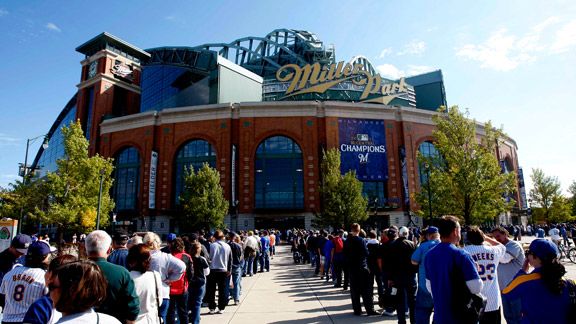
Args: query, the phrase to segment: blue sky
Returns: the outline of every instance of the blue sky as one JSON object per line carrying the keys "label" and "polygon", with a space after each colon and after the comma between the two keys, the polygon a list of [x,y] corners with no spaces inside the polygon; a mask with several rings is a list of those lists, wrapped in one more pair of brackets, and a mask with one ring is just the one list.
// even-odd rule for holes
{"label": "blue sky", "polygon": [[[279,27],[312,31],[327,45],[334,43],[338,60],[348,60],[359,53],[366,56],[383,76],[398,77],[438,69],[443,70],[448,103],[470,111],[470,116],[480,121],[491,120],[495,126],[501,126],[518,143],[519,160],[529,187],[531,168],[542,168],[546,174],[557,176],[565,189],[575,178],[576,149],[573,142],[576,138],[574,99],[576,80],[576,1],[348,1],[15,1],[0,1],[0,187],[17,178],[17,165],[24,160],[26,139],[46,133],[57,115],[74,93],[80,78],[80,62],[84,57],[73,49],[103,31],[109,32],[143,49],[169,45],[192,46],[210,42],[227,42],[246,36],[262,36]],[[41,143],[40,139],[30,149],[32,159]]]}

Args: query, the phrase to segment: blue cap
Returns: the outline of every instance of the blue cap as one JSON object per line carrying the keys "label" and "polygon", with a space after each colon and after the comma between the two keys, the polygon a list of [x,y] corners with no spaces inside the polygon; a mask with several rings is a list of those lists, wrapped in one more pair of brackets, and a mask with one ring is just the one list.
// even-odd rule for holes
{"label": "blue cap", "polygon": [[434,234],[439,233],[439,229],[437,227],[433,226],[429,226],[427,229],[426,234]]}
{"label": "blue cap", "polygon": [[543,260],[551,260],[558,257],[559,252],[557,246],[552,242],[548,240],[544,239],[536,239],[531,242],[529,247],[529,251],[540,259]]}
{"label": "blue cap", "polygon": [[171,234],[168,234],[167,239],[168,242],[170,242],[174,241],[177,237],[177,235],[173,233],[169,233]]}
{"label": "blue cap", "polygon": [[51,246],[48,242],[42,240],[38,240],[30,244],[30,245],[27,252],[28,255],[33,255],[44,256],[56,251],[56,248]]}
{"label": "blue cap", "polygon": [[11,242],[11,246],[17,250],[21,253],[26,254],[28,249],[32,242],[32,238],[29,236],[25,234],[17,234]]}

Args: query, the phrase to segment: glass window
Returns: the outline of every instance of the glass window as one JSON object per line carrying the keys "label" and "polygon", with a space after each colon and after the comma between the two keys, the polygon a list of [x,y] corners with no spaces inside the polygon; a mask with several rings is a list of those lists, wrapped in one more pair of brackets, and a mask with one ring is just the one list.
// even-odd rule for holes
{"label": "glass window", "polygon": [[92,115],[94,96],[94,87],[90,87],[88,91],[86,102],[86,109],[87,113],[86,118],[86,125],[85,129],[86,131],[85,135],[87,140],[90,141],[90,135],[92,123]]}
{"label": "glass window", "polygon": [[123,150],[116,156],[115,163],[113,195],[116,205],[116,210],[135,210],[138,196],[139,182],[139,176],[140,160],[138,150],[132,146]]}
{"label": "glass window", "polygon": [[386,203],[386,195],[385,191],[386,186],[386,182],[378,182],[366,181],[362,182],[363,186],[362,190],[363,195],[368,199],[368,206],[371,207],[377,206],[380,207],[384,206]]}
{"label": "glass window", "polygon": [[192,166],[196,170],[200,169],[204,163],[208,163],[209,167],[216,168],[216,154],[211,144],[204,140],[193,140],[186,143],[178,152],[176,159],[175,191],[175,201],[176,205],[179,205],[179,197],[182,192],[184,185],[184,168]]}
{"label": "glass window", "polygon": [[259,145],[257,149],[255,163],[255,207],[265,209],[302,209],[304,206],[303,179],[303,167],[302,152],[298,144],[288,137],[280,136],[275,136],[267,139]]}
{"label": "glass window", "polygon": [[[427,141],[420,144],[418,150],[421,156],[425,158],[429,159],[434,163],[438,163],[438,158],[439,160],[440,155],[438,151],[432,142]],[[424,184],[428,182],[428,171],[423,163],[419,163],[419,170],[420,184]]]}
{"label": "glass window", "polygon": [[40,177],[46,176],[48,172],[53,172],[57,171],[57,160],[64,158],[65,156],[64,138],[61,130],[63,126],[69,127],[70,123],[74,121],[76,113],[76,106],[73,106],[62,120],[55,130],[50,136],[47,149],[43,151],[37,163],[38,172],[36,174]]}

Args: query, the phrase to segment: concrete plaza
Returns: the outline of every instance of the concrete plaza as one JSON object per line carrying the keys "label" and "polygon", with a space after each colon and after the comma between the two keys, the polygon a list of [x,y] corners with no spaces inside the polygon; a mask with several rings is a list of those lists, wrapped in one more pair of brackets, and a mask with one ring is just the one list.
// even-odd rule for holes
{"label": "concrete plaza", "polygon": [[[258,273],[252,277],[246,277],[242,279],[243,289],[240,305],[234,306],[227,306],[223,314],[208,315],[208,308],[203,308],[201,323],[227,323],[275,323],[279,324],[290,323],[371,323],[377,322],[392,323],[397,323],[396,317],[366,316],[353,316],[349,293],[339,288],[334,288],[331,282],[327,283],[313,275],[313,270],[310,265],[297,265],[293,263],[292,256],[287,245],[278,246],[278,253],[271,263],[271,272]],[[569,278],[576,279],[576,265],[568,262],[563,262],[567,268]],[[523,242],[528,243],[532,238],[523,238]]]}

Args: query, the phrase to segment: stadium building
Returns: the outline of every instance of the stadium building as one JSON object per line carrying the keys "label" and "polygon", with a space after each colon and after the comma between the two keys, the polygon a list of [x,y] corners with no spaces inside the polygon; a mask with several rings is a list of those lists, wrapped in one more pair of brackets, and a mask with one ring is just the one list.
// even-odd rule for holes
{"label": "stadium building", "polygon": [[[418,165],[417,152],[428,155],[437,153],[432,140],[432,117],[439,106],[447,104],[441,70],[391,81],[381,77],[366,57],[357,56],[347,60],[337,60],[333,48],[328,47],[311,32],[279,28],[263,37],[246,37],[227,43],[206,44],[192,47],[160,47],[143,50],[107,33],[102,33],[76,48],[83,56],[80,82],[75,94],[57,117],[49,132],[49,148],[40,148],[32,168],[39,168],[41,176],[56,169],[56,160],[64,156],[61,127],[79,118],[90,143],[89,152],[115,158],[114,184],[111,194],[116,202],[115,217],[118,226],[130,226],[132,230],[153,230],[163,234],[173,230],[176,224],[173,217],[181,213],[178,198],[183,189],[184,167],[191,165],[198,169],[205,162],[218,170],[230,210],[225,222],[231,229],[308,227],[321,208],[319,189],[321,155],[326,148],[337,148],[341,151],[342,171],[355,170],[369,201],[369,223],[377,226],[406,225],[410,220],[421,224],[421,219],[412,216],[416,206],[412,199],[425,177],[425,170]],[[504,172],[516,171],[521,177],[515,140],[507,137],[496,153]],[[516,216],[527,209],[523,181],[519,181],[520,185],[514,198],[517,202]]]}

